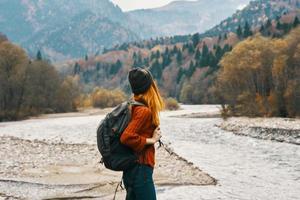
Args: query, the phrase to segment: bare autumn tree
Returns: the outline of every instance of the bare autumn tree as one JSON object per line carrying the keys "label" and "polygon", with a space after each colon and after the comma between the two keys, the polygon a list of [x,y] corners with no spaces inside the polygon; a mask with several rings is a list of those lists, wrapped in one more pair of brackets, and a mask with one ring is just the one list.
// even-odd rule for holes
{"label": "bare autumn tree", "polygon": [[65,78],[61,84],[57,92],[56,104],[56,108],[58,112],[64,112],[73,111],[77,109],[77,102],[80,96],[81,92],[81,88],[80,81],[78,76],[72,77],[73,76],[69,76]]}
{"label": "bare autumn tree", "polygon": [[15,120],[21,107],[21,103],[24,95],[24,89],[25,91],[24,84],[26,71],[28,67],[29,62],[24,50],[17,46],[7,41],[5,41],[0,43],[0,121],[7,117],[10,120]]}
{"label": "bare autumn tree", "polygon": [[286,54],[290,55],[288,59],[287,60],[287,65],[289,66],[288,71],[288,75],[289,79],[287,84],[287,88],[284,95],[285,99],[287,103],[287,110],[290,117],[296,116],[300,116],[300,28],[298,28],[291,31],[291,32],[287,37],[286,39],[288,46],[286,50]]}
{"label": "bare autumn tree", "polygon": [[121,103],[126,100],[126,95],[122,91],[118,89],[112,90],[96,87],[93,91],[91,95],[91,96],[93,107],[104,108],[109,107],[113,107]]}
{"label": "bare autumn tree", "polygon": [[227,105],[232,114],[255,116],[283,116],[281,117],[300,115],[300,110],[298,105],[300,104],[300,61],[300,27],[290,33],[285,39],[269,39],[259,36],[243,41],[234,48],[232,52],[227,54],[221,61],[222,68],[218,75],[216,87],[219,95]]}
{"label": "bare autumn tree", "polygon": [[[258,95],[265,100],[270,93],[271,81],[271,74],[272,60],[274,56],[269,40],[258,35],[255,39],[248,39],[236,46],[231,53],[228,53],[221,61],[222,68],[218,77],[218,89],[222,94],[222,95],[233,112],[242,112],[246,105],[255,105],[255,101],[256,95]],[[255,115],[258,111],[258,107],[254,106],[251,109],[251,115]]]}
{"label": "bare autumn tree", "polygon": [[33,61],[29,66],[27,72],[27,76],[25,84],[26,89],[25,91],[25,95],[23,104],[23,108],[26,113],[36,114],[48,112],[56,112],[56,107],[55,103],[57,98],[57,93],[62,81],[61,80],[58,73],[54,68],[54,67],[47,63],[43,61]]}
{"label": "bare autumn tree", "polygon": [[56,112],[64,112],[74,110],[74,100],[78,95],[78,85],[76,81],[70,80],[70,78],[63,79],[58,73],[52,65],[42,60],[30,61],[27,56],[24,50],[8,41],[2,41],[0,44],[0,121],[9,120],[15,120],[23,118],[27,116],[43,113]]}

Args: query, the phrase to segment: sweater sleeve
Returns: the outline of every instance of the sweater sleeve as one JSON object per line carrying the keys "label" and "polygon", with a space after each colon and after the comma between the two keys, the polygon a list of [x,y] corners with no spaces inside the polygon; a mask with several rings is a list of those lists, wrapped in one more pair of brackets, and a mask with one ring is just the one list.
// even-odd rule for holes
{"label": "sweater sleeve", "polygon": [[128,125],[122,134],[120,138],[121,143],[131,148],[135,151],[138,152],[142,151],[146,144],[146,137],[144,137],[139,134],[138,133],[140,129],[144,126],[147,121],[151,120],[151,112],[149,108],[140,106],[135,108],[135,112],[132,116],[132,118],[130,121]]}

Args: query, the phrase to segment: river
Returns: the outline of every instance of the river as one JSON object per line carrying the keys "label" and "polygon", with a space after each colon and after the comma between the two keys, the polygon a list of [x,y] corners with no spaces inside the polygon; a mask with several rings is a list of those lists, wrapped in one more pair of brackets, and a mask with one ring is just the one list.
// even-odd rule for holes
{"label": "river", "polygon": [[[191,161],[201,169],[218,179],[218,186],[166,188],[159,190],[159,198],[164,200],[171,199],[183,200],[187,199],[204,200],[226,199],[251,200],[272,200],[276,199],[281,200],[298,200],[300,196],[300,146],[291,144],[256,139],[243,136],[238,136],[226,131],[221,130],[217,125],[221,123],[221,119],[217,118],[179,118],[163,117],[161,128],[164,140],[171,142],[170,146],[181,156]],[[207,107],[201,106],[186,106],[184,108],[192,112],[201,111]]]}
{"label": "river", "polygon": [[[263,200],[272,200],[276,199],[281,200],[298,200],[300,195],[300,146],[291,144],[256,139],[243,136],[238,136],[220,129],[217,125],[222,122],[220,118],[185,118],[171,117],[169,116],[198,112],[213,112],[218,110],[217,106],[198,105],[200,106],[182,106],[184,109],[180,111],[168,112],[162,113],[162,117],[161,127],[163,136],[162,140],[167,143],[174,149],[176,153],[192,162],[201,169],[218,180],[218,186],[203,186],[199,187],[193,186],[167,187],[161,187],[157,188],[158,200],[214,200],[218,199],[233,200],[252,200],[256,199]],[[77,117],[70,117],[26,120],[18,122],[14,122],[0,123],[0,136],[7,135],[28,139],[49,140],[53,142],[78,143],[88,143],[95,144],[95,128],[103,116],[81,116]]]}

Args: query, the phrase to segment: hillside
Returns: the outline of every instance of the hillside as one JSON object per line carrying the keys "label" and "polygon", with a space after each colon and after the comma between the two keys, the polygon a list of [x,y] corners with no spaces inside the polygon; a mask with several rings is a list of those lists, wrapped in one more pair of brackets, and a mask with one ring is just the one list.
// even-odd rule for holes
{"label": "hillside", "polygon": [[100,53],[105,49],[124,43],[163,36],[171,36],[181,34],[189,34],[200,31],[202,32],[216,24],[221,20],[230,15],[237,9],[246,4],[250,0],[226,0],[226,3],[220,5],[218,0],[209,1],[207,0],[201,0],[193,2],[187,1],[177,1],[160,8],[134,11],[125,13],[117,6],[116,6],[108,0],[54,0],[48,1],[42,0],[2,0],[0,3],[0,31],[7,35],[10,40],[26,49],[31,57],[35,57],[38,50],[41,50],[46,57],[53,62],[56,62],[81,57],[87,54],[91,55]]}
{"label": "hillside", "polygon": [[[136,42],[122,45],[103,54],[98,56],[91,57],[76,61],[72,61],[58,66],[64,74],[72,74],[80,77],[85,86],[85,91],[91,91],[95,86],[99,86],[107,88],[114,88],[119,87],[128,93],[130,90],[126,80],[128,71],[133,67],[149,67],[157,81],[164,95],[174,97],[185,103],[216,103],[219,101],[215,93],[214,82],[220,67],[219,62],[227,52],[231,51],[233,47],[241,41],[255,34],[259,33],[268,37],[282,37],[299,24],[299,21],[295,12],[290,13],[285,13],[276,19],[270,19],[263,23],[259,26],[246,24],[239,24],[240,30],[234,30],[234,32],[225,32],[214,37],[204,37],[198,33],[191,36],[183,36],[179,38],[172,37],[153,40],[146,40],[142,42]],[[247,12],[249,6],[240,12]]]}
{"label": "hillside", "polygon": [[67,26],[62,26],[54,27],[50,33],[48,29],[44,29],[35,34],[23,44],[33,54],[38,47],[42,47],[42,51],[49,56],[54,57],[57,59],[62,60],[68,58],[81,57],[87,54],[93,54],[97,52],[100,52],[106,47],[130,41],[138,40],[139,38],[134,32],[125,28],[117,23],[113,22],[107,18],[95,15],[94,13],[87,11],[79,14],[70,19]]}
{"label": "hillside", "polygon": [[[211,28],[204,32],[200,30],[199,34],[200,40],[209,37],[223,37],[228,34],[232,32],[236,33],[238,28],[247,25],[249,29],[260,29],[262,24],[267,24],[270,28],[270,24],[272,20],[278,21],[279,18],[283,17],[283,23],[292,21],[296,15],[299,15],[300,4],[300,0],[256,0],[252,1],[242,9],[237,11],[231,16],[221,21],[215,26]],[[141,42],[134,42],[130,44],[138,47],[143,47],[152,48],[156,45],[168,45],[172,44],[188,42],[191,38],[192,34],[188,34],[186,35],[180,35],[161,37],[154,40],[145,40]],[[123,49],[129,45],[129,44],[124,44],[120,45],[117,45],[109,50],[119,50]],[[175,2],[169,5],[176,5],[181,1]],[[196,3],[194,2],[183,2],[184,4],[187,3]],[[269,31],[273,32],[276,30],[271,30]]]}
{"label": "hillside", "polygon": [[223,0],[221,4],[219,0],[198,0],[196,1],[176,1],[172,2],[165,6],[159,8],[151,9],[144,9],[128,12],[129,16],[137,20],[142,24],[146,24],[152,28],[158,36],[162,36],[181,35],[189,34],[197,32],[204,32],[218,23],[222,20],[233,14],[236,10],[242,8],[249,3],[250,0]]}
{"label": "hillside", "polygon": [[9,39],[21,45],[28,50],[29,54],[34,55],[40,48],[53,62],[57,59],[64,59],[68,57],[79,57],[91,52],[95,53],[103,50],[104,46],[111,46],[120,43],[137,40],[146,33],[150,32],[134,21],[128,18],[126,14],[118,7],[113,4],[108,0],[72,0],[74,1],[62,0],[43,1],[35,0],[2,0],[0,3],[0,22],[1,32],[7,35]]}
{"label": "hillside", "polygon": [[271,20],[281,16],[287,13],[294,13],[292,12],[298,13],[300,8],[300,0],[255,0],[257,1],[252,1],[242,10],[238,11],[230,17],[224,20],[219,24],[207,31],[202,35],[203,37],[208,36],[216,36],[220,34],[223,34],[227,32],[235,32],[239,25],[243,25],[247,22],[252,27],[258,27],[269,19]]}

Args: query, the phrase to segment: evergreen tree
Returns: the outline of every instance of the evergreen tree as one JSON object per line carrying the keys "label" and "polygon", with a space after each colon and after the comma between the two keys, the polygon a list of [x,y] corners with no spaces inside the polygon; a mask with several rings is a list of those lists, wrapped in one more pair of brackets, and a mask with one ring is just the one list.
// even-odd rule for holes
{"label": "evergreen tree", "polygon": [[195,68],[200,67],[202,66],[200,66],[200,62],[201,58],[200,60],[196,61],[195,66]]}
{"label": "evergreen tree", "polygon": [[282,26],[282,30],[283,30],[285,34],[289,32],[292,27],[290,26],[293,26],[287,23],[283,23]]}
{"label": "evergreen tree", "polygon": [[217,60],[220,60],[222,58],[223,54],[222,48],[218,45],[215,52],[215,56]]}
{"label": "evergreen tree", "polygon": [[209,49],[207,45],[205,44],[207,43],[204,43],[202,49],[202,57],[204,57],[208,55],[209,51]]}
{"label": "evergreen tree", "polygon": [[148,58],[144,58],[144,65],[148,67],[149,67],[149,58],[147,57]]}
{"label": "evergreen tree", "polygon": [[160,55],[160,51],[158,49],[156,52],[156,59],[159,59]]}
{"label": "evergreen tree", "polygon": [[132,57],[134,60],[137,59],[137,56],[136,52],[134,52]]}
{"label": "evergreen tree", "polygon": [[197,48],[195,55],[195,59],[196,61],[200,60],[201,56],[201,54],[199,48]]}
{"label": "evergreen tree", "polygon": [[293,23],[293,27],[297,27],[300,23],[299,18],[296,16]]}
{"label": "evergreen tree", "polygon": [[156,56],[153,51],[151,51],[150,60],[152,61]]}
{"label": "evergreen tree", "polygon": [[101,52],[104,54],[106,54],[109,50],[104,47],[103,51]]}
{"label": "evergreen tree", "polygon": [[221,42],[222,38],[222,37],[221,33],[218,37],[218,43]]}
{"label": "evergreen tree", "polygon": [[80,72],[80,68],[81,68],[79,64],[78,63],[77,61],[74,66],[74,75],[81,73]]}
{"label": "evergreen tree", "polygon": [[153,77],[157,79],[159,81],[161,80],[162,74],[162,69],[161,65],[158,60],[157,58],[152,64],[150,68],[150,72],[152,73]]}
{"label": "evergreen tree", "polygon": [[266,25],[266,27],[267,29],[271,27],[272,25],[272,23],[270,19],[268,19]]}
{"label": "evergreen tree", "polygon": [[162,65],[163,69],[170,64],[172,60],[171,59],[170,54],[164,54],[162,62]]}
{"label": "evergreen tree", "polygon": [[42,59],[42,55],[40,50],[39,49],[36,56],[36,60],[37,60],[41,61]]}
{"label": "evergreen tree", "polygon": [[227,33],[224,33],[224,40],[227,40],[228,38]]}
{"label": "evergreen tree", "polygon": [[208,46],[204,43],[202,50],[202,54],[200,62],[200,67],[205,67],[209,65],[209,50]]}
{"label": "evergreen tree", "polygon": [[181,80],[181,79],[185,72],[184,71],[180,66],[176,79],[176,83],[178,84]]}
{"label": "evergreen tree", "polygon": [[[101,63],[99,62],[97,62],[96,66],[96,70],[99,71],[101,67]],[[77,62],[77,64],[78,64],[78,63]]]}
{"label": "evergreen tree", "polygon": [[127,51],[129,46],[129,44],[125,43],[123,43],[119,48],[119,50],[122,50]]}
{"label": "evergreen tree", "polygon": [[[176,45],[175,44],[172,51],[172,55],[176,54],[178,51],[178,49]],[[183,45],[183,49],[185,46],[186,45]]]}
{"label": "evergreen tree", "polygon": [[181,50],[179,50],[176,57],[176,60],[178,64],[182,64],[182,59],[183,59]]}
{"label": "evergreen tree", "polygon": [[[188,43],[185,43],[183,44],[182,51],[185,51],[186,49],[188,49],[189,46]],[[177,50],[177,48],[175,44],[174,49],[176,47]],[[176,53],[173,50],[174,54]],[[177,52],[176,52],[177,53]]]}
{"label": "evergreen tree", "polygon": [[198,44],[200,40],[200,36],[199,33],[195,33],[197,34],[193,34],[192,39],[193,45],[195,48]]}
{"label": "evergreen tree", "polygon": [[111,66],[110,70],[110,74],[114,74],[119,73],[117,72],[121,69],[122,65],[122,62],[118,59],[116,63]]}
{"label": "evergreen tree", "polygon": [[248,22],[246,21],[245,23],[243,35],[245,39],[246,38],[252,35],[253,33],[252,34],[251,28]]}
{"label": "evergreen tree", "polygon": [[188,52],[189,54],[193,54],[194,52],[194,48],[193,44],[189,44],[188,47]]}
{"label": "evergreen tree", "polygon": [[240,24],[239,25],[236,32],[238,37],[241,38],[243,37],[243,32],[241,27]]}
{"label": "evergreen tree", "polygon": [[211,67],[215,70],[217,67],[218,62],[216,57],[215,56],[212,52],[210,52],[208,58],[209,61],[208,62],[210,67]]}
{"label": "evergreen tree", "polygon": [[259,30],[260,33],[263,34],[265,33],[265,28],[263,24],[262,24]]}
{"label": "evergreen tree", "polygon": [[169,53],[169,49],[170,48],[166,47],[164,54],[168,55]]}
{"label": "evergreen tree", "polygon": [[226,44],[225,44],[223,48],[223,54],[227,52],[232,50],[232,47],[230,45]]}
{"label": "evergreen tree", "polygon": [[277,20],[276,29],[281,30],[282,28],[282,26],[279,20],[278,22]]}
{"label": "evergreen tree", "polygon": [[191,77],[193,74],[196,68],[193,61],[190,61],[190,64],[188,69],[186,73],[187,77]]}

